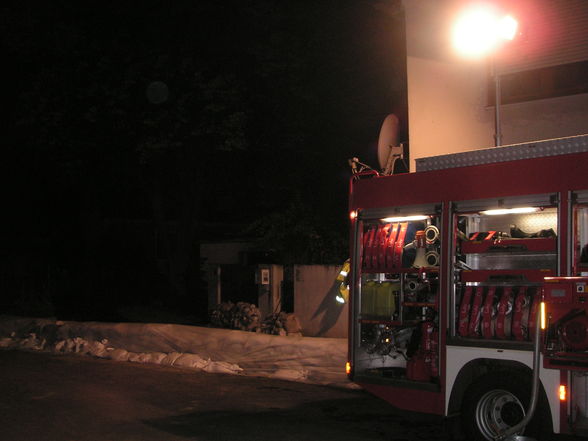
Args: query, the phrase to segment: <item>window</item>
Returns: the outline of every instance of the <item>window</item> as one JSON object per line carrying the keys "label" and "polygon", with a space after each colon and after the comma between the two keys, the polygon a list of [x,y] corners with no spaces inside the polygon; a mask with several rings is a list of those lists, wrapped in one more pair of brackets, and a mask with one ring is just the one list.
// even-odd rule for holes
{"label": "window", "polygon": [[[502,104],[514,103],[584,93],[588,93],[588,61],[582,61],[573,63],[501,75],[501,98]],[[491,76],[488,80],[488,106],[495,106],[495,85],[494,80]]]}

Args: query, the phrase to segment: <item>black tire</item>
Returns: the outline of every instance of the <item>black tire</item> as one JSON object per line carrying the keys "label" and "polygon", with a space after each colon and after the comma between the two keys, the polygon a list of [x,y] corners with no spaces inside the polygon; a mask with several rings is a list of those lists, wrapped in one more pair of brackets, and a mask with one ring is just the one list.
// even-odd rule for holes
{"label": "black tire", "polygon": [[[461,406],[462,426],[466,439],[480,441],[492,441],[495,435],[509,427],[513,426],[522,420],[528,407],[531,393],[531,375],[527,376],[505,371],[494,371],[475,380],[466,391]],[[552,422],[551,415],[545,394],[540,387],[537,406],[534,417],[520,435],[530,436],[538,440],[549,440],[552,433]]]}

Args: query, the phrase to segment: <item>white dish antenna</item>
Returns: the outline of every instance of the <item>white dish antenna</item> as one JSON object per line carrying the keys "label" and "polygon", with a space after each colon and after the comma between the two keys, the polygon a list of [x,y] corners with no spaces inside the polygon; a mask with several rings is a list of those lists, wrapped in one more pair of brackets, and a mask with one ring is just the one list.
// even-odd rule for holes
{"label": "white dish antenna", "polygon": [[403,159],[403,148],[399,143],[399,120],[397,116],[393,114],[388,114],[384,120],[380,131],[378,143],[378,160],[383,175],[389,175],[393,173],[395,163],[397,159]]}

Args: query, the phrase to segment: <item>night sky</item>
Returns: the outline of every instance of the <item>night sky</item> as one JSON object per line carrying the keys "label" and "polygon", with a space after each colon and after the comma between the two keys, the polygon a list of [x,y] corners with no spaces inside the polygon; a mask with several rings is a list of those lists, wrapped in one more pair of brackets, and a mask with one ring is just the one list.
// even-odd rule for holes
{"label": "night sky", "polygon": [[[282,0],[226,1],[209,0],[161,2],[151,0],[140,2],[8,2],[1,5],[5,117],[2,169],[3,206],[0,313],[55,316],[66,319],[118,319],[114,311],[122,305],[186,306],[186,300],[205,297],[200,271],[198,245],[202,241],[260,237],[264,247],[271,242],[273,251],[266,258],[285,263],[335,263],[346,254],[348,158],[355,156],[376,166],[375,146],[381,123],[388,113],[396,112],[406,122],[405,63],[402,17],[397,11],[399,1],[346,0],[309,2]],[[201,302],[193,301],[192,309],[202,308]]]}

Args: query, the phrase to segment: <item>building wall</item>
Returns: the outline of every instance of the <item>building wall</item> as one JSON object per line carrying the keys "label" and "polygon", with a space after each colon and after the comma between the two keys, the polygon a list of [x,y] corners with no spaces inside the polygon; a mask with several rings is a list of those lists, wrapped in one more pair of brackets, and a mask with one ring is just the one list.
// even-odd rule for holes
{"label": "building wall", "polygon": [[[411,171],[414,171],[414,159],[424,157],[489,147],[494,145],[494,107],[487,106],[487,81],[489,69],[488,60],[465,60],[458,58],[451,48],[451,25],[463,2],[458,0],[404,0],[406,22],[409,128]],[[588,133],[588,93],[501,106],[502,145]]]}
{"label": "building wall", "polygon": [[348,305],[338,303],[335,299],[340,283],[335,280],[340,270],[340,266],[324,265],[295,265],[294,270],[294,313],[300,322],[304,336],[346,338],[348,333]]}
{"label": "building wall", "polygon": [[414,171],[414,160],[418,158],[470,150],[493,145],[493,109],[484,108],[485,86],[479,79],[484,77],[484,67],[480,65],[465,66],[441,61],[415,57],[408,57],[407,64],[409,116],[409,130],[411,165],[411,171]]}
{"label": "building wall", "polygon": [[502,109],[502,131],[505,144],[519,143],[541,139],[547,139],[584,134],[588,134],[588,93],[548,99],[504,105]]}
{"label": "building wall", "polygon": [[240,253],[251,250],[254,245],[250,242],[238,242],[240,241],[230,242],[214,242],[210,243],[206,242],[200,245],[200,254],[201,258],[206,260],[206,262],[212,265],[219,264],[240,264]]}

